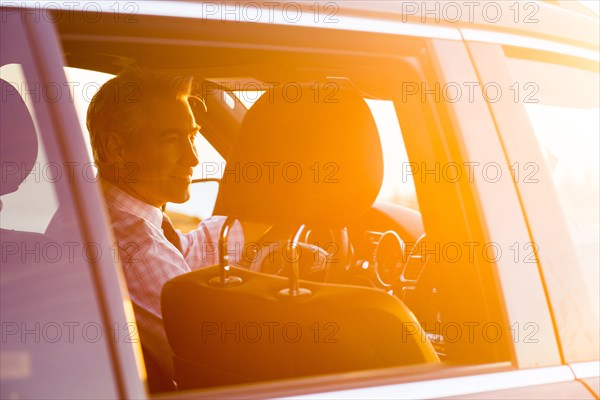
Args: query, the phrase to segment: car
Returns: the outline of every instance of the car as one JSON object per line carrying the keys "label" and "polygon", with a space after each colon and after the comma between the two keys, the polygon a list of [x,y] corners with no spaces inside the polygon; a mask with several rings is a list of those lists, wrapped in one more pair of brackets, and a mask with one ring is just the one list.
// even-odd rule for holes
{"label": "car", "polygon": [[[426,398],[600,398],[599,271],[599,21],[596,3],[575,1],[471,2],[309,2],[203,1],[59,2],[1,1],[2,160],[0,393],[2,398]],[[201,161],[195,172],[191,198],[186,204],[168,204],[165,209],[181,232],[195,229],[199,222],[219,216],[224,222],[218,244],[219,264],[178,276],[164,285],[161,297],[165,328],[174,356],[176,379],[167,378],[144,347],[121,266],[123,258],[144,250],[118,251],[84,125],[88,102],[101,85],[130,65],[194,77],[196,100],[190,102],[201,129],[197,145]],[[228,233],[237,223],[244,229],[244,243],[228,243]],[[46,229],[51,221],[64,228],[65,236],[52,236]],[[135,180],[136,165],[114,172]]]}

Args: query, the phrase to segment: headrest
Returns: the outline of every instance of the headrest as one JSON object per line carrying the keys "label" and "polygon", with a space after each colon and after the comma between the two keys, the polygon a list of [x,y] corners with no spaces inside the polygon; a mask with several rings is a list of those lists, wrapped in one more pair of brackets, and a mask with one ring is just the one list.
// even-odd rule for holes
{"label": "headrest", "polygon": [[2,109],[0,121],[0,168],[2,183],[0,187],[0,195],[4,195],[15,191],[33,168],[37,157],[38,147],[36,132],[32,118],[26,105],[19,93],[13,86],[4,80],[0,80],[2,101]]}
{"label": "headrest", "polygon": [[368,105],[356,91],[330,84],[300,84],[291,89],[289,85],[278,86],[264,93],[247,113],[241,125],[238,139],[229,155],[220,188],[217,213],[226,214],[245,221],[272,224],[299,224],[322,223],[342,226],[368,209],[377,197],[383,178],[382,150],[377,129]]}

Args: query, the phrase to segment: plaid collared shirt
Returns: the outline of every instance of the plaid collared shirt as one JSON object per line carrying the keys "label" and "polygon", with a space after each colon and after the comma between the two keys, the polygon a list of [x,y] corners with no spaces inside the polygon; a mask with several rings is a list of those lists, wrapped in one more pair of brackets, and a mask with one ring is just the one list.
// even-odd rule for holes
{"label": "plaid collared shirt", "polygon": [[[134,309],[140,336],[144,347],[170,376],[174,377],[172,350],[169,346],[164,329],[160,305],[160,296],[163,285],[170,279],[198,268],[218,264],[218,237],[226,217],[211,217],[202,221],[197,230],[184,234],[178,231],[183,254],[170,242],[166,238],[161,227],[163,215],[161,210],[133,197],[109,183],[104,183],[103,187],[107,205],[119,251],[121,262]],[[229,233],[228,246],[233,263],[237,263],[241,255],[244,241],[243,231],[237,222]]]}

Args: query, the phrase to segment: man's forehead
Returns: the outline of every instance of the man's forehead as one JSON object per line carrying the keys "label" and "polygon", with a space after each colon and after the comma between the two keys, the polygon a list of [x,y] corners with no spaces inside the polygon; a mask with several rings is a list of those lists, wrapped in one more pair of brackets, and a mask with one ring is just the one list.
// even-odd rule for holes
{"label": "man's forehead", "polygon": [[154,111],[161,111],[164,113],[191,113],[191,109],[189,104],[186,98],[162,98],[154,96],[143,101],[147,107],[149,107]]}
{"label": "man's forehead", "polygon": [[170,126],[164,126],[157,130],[157,134],[162,135],[174,134],[187,135],[192,135],[200,130],[200,126],[196,124],[192,124],[194,125],[184,127],[182,126],[178,126],[174,125]]}
{"label": "man's forehead", "polygon": [[190,107],[186,100],[156,100],[149,104],[150,106],[147,118],[150,128],[159,131],[169,130],[178,131],[182,133],[193,133],[199,129]]}

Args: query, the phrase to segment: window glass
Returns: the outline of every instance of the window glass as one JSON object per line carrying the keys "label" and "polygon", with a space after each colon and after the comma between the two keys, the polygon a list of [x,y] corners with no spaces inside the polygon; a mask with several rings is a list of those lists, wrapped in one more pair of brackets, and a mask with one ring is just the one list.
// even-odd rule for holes
{"label": "window glass", "polygon": [[86,146],[87,147],[90,160],[93,160],[90,138],[86,126],[86,116],[90,101],[103,84],[115,76],[110,74],[94,71],[70,67],[64,68],[71,95],[71,99],[75,107],[78,117]]}
{"label": "window glass", "polygon": [[[2,206],[0,212],[0,315],[2,328],[0,398],[45,398],[64,397],[65,382],[69,382],[69,394],[75,398],[81,398],[92,392],[102,397],[116,397],[117,393],[113,380],[107,343],[111,338],[103,333],[107,327],[98,307],[97,289],[89,264],[108,256],[97,242],[84,240],[80,220],[72,191],[73,181],[81,182],[81,159],[79,154],[72,159],[64,159],[59,148],[60,135],[76,134],[68,140],[79,140],[77,132],[69,129],[56,131],[49,105],[61,113],[72,107],[62,96],[68,96],[67,85],[61,77],[50,82],[40,79],[41,72],[33,56],[28,40],[35,40],[35,31],[25,31],[17,13],[2,13],[2,50],[0,54],[1,99],[0,160]],[[54,46],[51,36],[46,43],[51,50]],[[57,360],[78,359],[71,363]],[[59,60],[59,54],[49,58]],[[5,26],[10,35],[5,34]]]}
{"label": "window glass", "polygon": [[394,106],[393,101],[377,100],[365,100],[370,108],[379,131],[383,154],[384,166],[384,177],[379,195],[377,200],[388,202],[419,210],[413,175],[409,169],[409,162],[400,127]]}
{"label": "window glass", "polygon": [[250,109],[255,102],[265,93],[265,91],[248,90],[244,91],[234,91],[232,92],[237,98],[246,108],[246,109]]}
{"label": "window glass", "polygon": [[[379,130],[384,162],[384,179],[377,200],[396,204],[419,210],[413,177],[408,168],[408,159],[394,105],[392,101],[366,99]],[[199,182],[192,185],[190,190],[191,194],[190,200],[182,204],[169,204],[167,209],[176,227],[184,231],[194,229],[201,220],[211,216],[218,193],[218,182]],[[225,167],[225,160],[204,137],[199,136],[196,140],[200,163],[195,169],[193,179],[221,178]],[[261,97],[264,91],[233,91],[232,93],[248,110]]]}
{"label": "window glass", "polygon": [[[2,185],[6,184],[17,175],[24,177],[17,190],[2,196],[2,218],[0,218],[0,228],[16,230],[43,233],[58,207],[58,201],[53,183],[61,178],[62,170],[61,166],[55,163],[48,163],[46,153],[42,143],[38,122],[34,112],[34,103],[39,92],[36,88],[29,87],[20,64],[8,64],[0,67],[0,75],[2,79],[11,85],[15,92],[6,89],[2,101],[9,101],[11,96],[19,96],[24,100],[35,126],[37,143],[37,157],[32,165],[27,165],[21,160],[12,160],[3,162]],[[14,146],[15,144],[3,138],[2,146]],[[26,152],[35,152],[32,148]],[[7,108],[4,112],[10,112]]]}
{"label": "window glass", "polygon": [[599,89],[600,85],[598,72],[570,66],[523,59],[509,58],[509,66],[515,82],[529,82],[534,84],[529,91],[534,90],[536,94],[523,102],[552,178],[577,254],[580,264],[583,268],[583,275],[597,314],[600,301],[599,288],[600,197],[599,181],[600,155],[599,135],[600,129]]}

